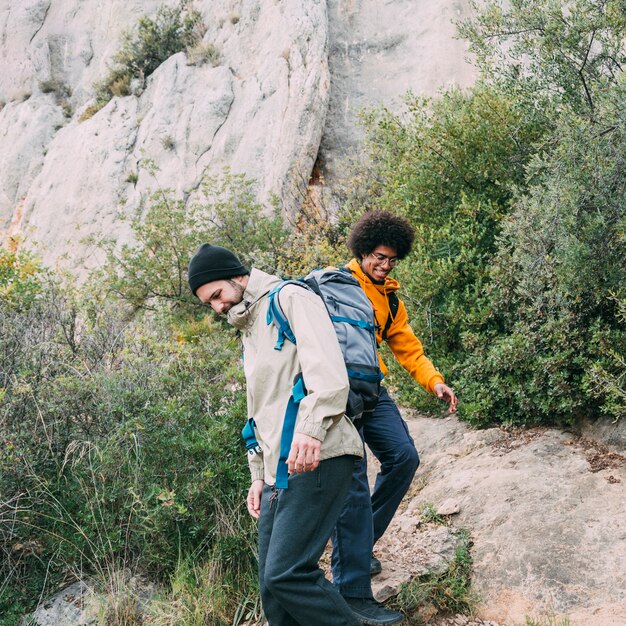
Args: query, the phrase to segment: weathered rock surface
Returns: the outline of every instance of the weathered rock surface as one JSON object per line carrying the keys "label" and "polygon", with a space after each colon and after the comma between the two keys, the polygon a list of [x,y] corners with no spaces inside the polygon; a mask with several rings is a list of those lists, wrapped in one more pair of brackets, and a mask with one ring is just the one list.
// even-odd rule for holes
{"label": "weathered rock surface", "polygon": [[[410,88],[421,94],[431,94],[446,84],[467,85],[474,75],[463,59],[465,44],[453,39],[453,20],[467,13],[468,0],[446,0],[418,4],[406,0],[380,3],[373,0],[271,0],[194,0],[208,28],[202,45],[214,44],[219,52],[218,67],[193,63],[182,52],[163,63],[143,85],[136,85],[132,96],[114,99],[88,121],[78,121],[94,94],[93,84],[105,78],[124,31],[129,31],[142,15],[154,15],[160,5],[178,6],[178,0],[102,0],[97,3],[42,0],[0,1],[0,234],[21,234],[38,243],[46,264],[70,266],[80,272],[98,261],[85,239],[91,235],[107,235],[123,243],[131,235],[119,216],[132,216],[143,209],[148,191],[170,187],[192,203],[202,176],[228,166],[257,180],[259,200],[267,204],[276,193],[288,212],[301,200],[301,186],[307,183],[325,132],[322,159],[330,164],[357,145],[361,132],[356,122],[358,108],[383,103],[396,107],[400,95]],[[156,178],[142,165],[147,159],[159,166]]]}
{"label": "weathered rock surface", "polygon": [[[624,626],[626,622],[626,458],[602,445],[589,439],[557,430],[539,429],[517,432],[494,429],[474,431],[453,417],[437,419],[415,416],[406,418],[422,460],[404,510],[398,513],[387,533],[376,546],[376,553],[399,581],[408,573],[416,571],[415,559],[425,546],[417,524],[412,531],[406,520],[418,518],[420,507],[429,502],[436,508],[451,500],[457,503],[460,511],[449,518],[453,528],[468,528],[473,540],[473,587],[482,596],[479,618],[509,625],[525,623],[526,617],[567,616],[571,626]],[[388,581],[374,577],[375,590],[383,597],[392,592]]]}
{"label": "weathered rock surface", "polygon": [[383,2],[379,0],[328,0],[329,20],[331,92],[329,113],[319,154],[331,181],[341,176],[340,166],[342,157],[354,150],[363,136],[358,118],[359,110],[384,104],[393,110],[400,110],[403,96],[409,91],[418,96],[434,96],[440,89],[454,86],[467,87],[476,79],[476,72],[465,59],[467,48],[466,43],[455,38],[455,23],[469,16],[469,0],[439,0],[435,2],[416,2],[412,0],[399,0]]}
{"label": "weathered rock surface", "polygon": [[39,626],[95,626],[98,622],[99,602],[98,598],[84,582],[75,582],[43,603],[34,613],[23,621],[24,626],[35,624]]}
{"label": "weathered rock surface", "polygon": [[[41,242],[44,262],[54,266],[65,253],[73,266],[84,268],[92,251],[80,242],[88,235],[109,235],[123,243],[129,234],[118,218],[120,212],[129,216],[143,208],[148,190],[171,187],[192,201],[203,173],[215,173],[227,165],[258,180],[259,199],[268,203],[273,192],[286,199],[294,196],[293,185],[307,179],[318,151],[327,110],[329,89],[326,4],[322,0],[282,2],[251,0],[227,3],[210,1],[196,2],[209,27],[204,42],[216,44],[222,58],[219,66],[189,64],[184,52],[170,58],[158,68],[135,95],[115,99],[86,122],[78,120],[93,93],[92,82],[105,76],[107,65],[118,46],[122,31],[129,30],[142,14],[152,14],[162,2],[121,2],[106,0],[97,5],[28,0],[17,7],[7,0],[0,3],[3,60],[0,66],[0,100],[6,103],[0,114],[0,161],[4,165],[0,201],[0,227],[7,229],[22,205],[21,228],[29,239]],[[156,181],[140,163],[147,158],[158,166]],[[20,135],[15,121],[29,128]]]}

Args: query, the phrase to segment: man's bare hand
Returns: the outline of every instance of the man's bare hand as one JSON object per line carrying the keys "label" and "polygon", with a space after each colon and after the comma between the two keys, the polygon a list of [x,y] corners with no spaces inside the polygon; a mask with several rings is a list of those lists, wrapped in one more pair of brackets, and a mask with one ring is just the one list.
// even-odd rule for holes
{"label": "man's bare hand", "polygon": [[255,480],[251,485],[247,497],[247,507],[248,511],[253,518],[258,519],[260,515],[261,501],[261,496],[264,484],[264,480]]}
{"label": "man's bare hand", "polygon": [[298,473],[315,470],[318,467],[320,458],[321,442],[313,437],[300,433],[295,433],[293,438],[289,456],[287,462],[289,474]]}
{"label": "man's bare hand", "polygon": [[453,413],[457,410],[458,399],[452,389],[443,383],[439,383],[434,386],[434,390],[437,397],[446,401],[449,405],[449,413]]}

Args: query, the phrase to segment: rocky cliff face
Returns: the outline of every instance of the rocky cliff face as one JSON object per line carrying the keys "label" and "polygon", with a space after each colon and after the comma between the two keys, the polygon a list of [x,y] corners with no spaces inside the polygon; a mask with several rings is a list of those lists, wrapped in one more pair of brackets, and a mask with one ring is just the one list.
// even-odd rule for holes
{"label": "rocky cliff face", "polygon": [[[108,234],[123,243],[130,236],[119,216],[139,213],[150,191],[170,187],[192,202],[202,176],[228,166],[257,180],[259,197],[266,204],[275,192],[285,205],[294,197],[293,189],[307,180],[319,151],[330,167],[358,142],[357,109],[384,102],[393,105],[407,89],[429,94],[452,82],[464,85],[472,80],[472,70],[463,62],[464,45],[453,39],[452,19],[464,15],[467,0],[442,0],[429,4],[404,0],[382,3],[371,0],[197,0],[189,4],[201,12],[207,29],[202,43],[215,45],[219,58],[212,63],[196,63],[182,52],[171,57],[129,96],[115,97],[91,118],[80,121],[85,109],[93,102],[94,84],[106,75],[124,32],[130,31],[140,17],[154,15],[161,5],[177,6],[174,0],[100,0],[90,3],[67,0],[0,0],[0,230],[38,242],[46,264],[84,268],[97,262],[84,240],[90,235]],[[142,166],[147,160],[157,165],[158,171]]]}

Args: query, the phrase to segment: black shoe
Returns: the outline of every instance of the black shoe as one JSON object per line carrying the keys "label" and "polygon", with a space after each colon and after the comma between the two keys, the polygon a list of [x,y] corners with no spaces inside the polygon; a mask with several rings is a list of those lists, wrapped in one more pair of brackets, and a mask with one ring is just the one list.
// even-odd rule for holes
{"label": "black shoe", "polygon": [[370,626],[385,626],[399,623],[404,620],[403,614],[386,608],[381,604],[372,598],[358,598],[344,597],[345,600],[353,612],[362,624]]}
{"label": "black shoe", "polygon": [[382,569],[381,561],[372,555],[371,559],[370,570],[370,575],[375,575],[381,573]]}

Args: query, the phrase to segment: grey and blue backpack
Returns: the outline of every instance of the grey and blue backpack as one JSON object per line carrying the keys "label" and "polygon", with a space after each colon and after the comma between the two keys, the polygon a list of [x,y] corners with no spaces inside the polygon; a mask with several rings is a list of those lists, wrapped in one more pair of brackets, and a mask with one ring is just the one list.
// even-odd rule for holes
{"label": "grey and blue backpack", "polygon": [[[305,288],[317,294],[324,303],[335,330],[346,366],[350,386],[348,400],[345,412],[348,417],[354,420],[364,412],[375,408],[378,399],[382,377],[377,353],[375,317],[371,303],[357,280],[347,268],[333,269],[319,269],[298,280],[285,280],[275,286],[268,295],[267,324],[274,324],[279,332],[275,350],[281,350],[286,340],[297,342],[279,302],[278,295],[283,286],[290,284]],[[307,392],[300,374],[294,382],[286,413],[281,437],[280,456],[276,477],[276,487],[287,488],[288,471],[286,462],[291,446],[299,404]],[[254,432],[254,421],[251,417],[242,432],[249,455],[259,451]]]}

